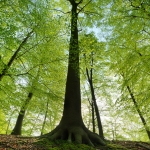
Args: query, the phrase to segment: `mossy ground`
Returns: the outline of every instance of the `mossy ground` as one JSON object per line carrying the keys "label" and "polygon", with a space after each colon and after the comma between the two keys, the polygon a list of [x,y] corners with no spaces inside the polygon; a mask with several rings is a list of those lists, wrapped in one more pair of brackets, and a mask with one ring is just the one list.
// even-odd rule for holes
{"label": "mossy ground", "polygon": [[150,149],[150,144],[149,142],[133,141],[116,141],[118,140],[113,141],[109,141],[107,142],[107,146],[101,146],[91,147],[84,144],[82,144],[70,143],[65,141],[59,140],[55,141],[51,141],[45,138],[41,139],[40,139],[37,137],[29,137],[10,135],[6,135],[2,134],[4,135],[0,135],[0,150],[39,150],[146,150]]}
{"label": "mossy ground", "polygon": [[40,146],[38,147],[42,147],[46,150],[95,150],[95,148],[89,146],[84,144],[79,144],[67,142],[62,140],[50,141],[46,139],[44,139],[39,141],[35,144],[38,145]]}
{"label": "mossy ground", "polygon": [[122,146],[114,144],[108,144],[105,146],[101,146],[93,147],[83,144],[70,143],[62,140],[50,141],[46,139],[42,139],[44,140],[38,141],[39,142],[35,144],[37,145],[38,143],[39,147],[41,147],[46,150],[128,150]]}

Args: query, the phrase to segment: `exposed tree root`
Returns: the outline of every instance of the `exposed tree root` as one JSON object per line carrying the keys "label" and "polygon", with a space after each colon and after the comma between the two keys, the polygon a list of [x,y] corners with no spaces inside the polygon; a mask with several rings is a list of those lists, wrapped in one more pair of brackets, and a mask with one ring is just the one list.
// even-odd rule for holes
{"label": "exposed tree root", "polygon": [[69,127],[57,126],[54,130],[49,133],[42,136],[43,137],[45,137],[49,139],[50,140],[59,140],[57,139],[63,140],[67,140],[69,142],[74,142],[80,144],[86,144],[91,146],[100,145],[106,145],[104,141],[99,137],[99,135],[92,132],[88,130],[85,126],[82,127],[78,126],[80,127],[72,126],[74,127]]}

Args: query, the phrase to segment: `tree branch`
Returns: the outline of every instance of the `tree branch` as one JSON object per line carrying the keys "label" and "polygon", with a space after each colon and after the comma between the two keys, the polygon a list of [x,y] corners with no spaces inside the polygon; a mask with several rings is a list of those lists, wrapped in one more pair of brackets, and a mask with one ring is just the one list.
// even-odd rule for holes
{"label": "tree branch", "polygon": [[62,10],[56,9],[50,9],[52,10],[60,12],[64,14],[67,14],[71,12],[72,11],[64,12]]}
{"label": "tree branch", "polygon": [[24,38],[24,39],[21,44],[20,44],[18,48],[10,59],[7,65],[9,67],[10,67],[16,57],[18,53],[25,44],[30,36],[33,32],[33,30],[27,34],[26,38]]}
{"label": "tree branch", "polygon": [[84,1],[82,0],[81,0],[76,4],[78,5]]}
{"label": "tree branch", "polygon": [[2,78],[6,73],[8,69],[9,69],[13,62],[16,58],[17,55],[21,49],[26,43],[28,39],[31,35],[33,33],[33,29],[32,31],[27,34],[27,35],[23,40],[15,52],[12,56],[7,64],[2,71],[2,73],[0,75],[0,81]]}
{"label": "tree branch", "polygon": [[86,66],[86,73],[88,78],[89,84],[91,81],[91,79],[89,75],[89,72]]}
{"label": "tree branch", "polygon": [[87,1],[87,5],[86,3],[79,11],[78,14],[90,3],[93,1],[91,0],[88,2]]}

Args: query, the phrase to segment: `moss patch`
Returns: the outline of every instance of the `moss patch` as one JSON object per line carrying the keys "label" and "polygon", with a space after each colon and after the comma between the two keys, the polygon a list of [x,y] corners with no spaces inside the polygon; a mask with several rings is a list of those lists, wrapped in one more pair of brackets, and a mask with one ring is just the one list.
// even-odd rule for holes
{"label": "moss patch", "polygon": [[65,141],[61,140],[51,141],[45,138],[41,140],[36,143],[36,147],[37,145],[40,149],[42,148],[44,150],[127,150],[126,148],[120,145],[110,143],[105,146],[99,146],[95,147],[95,148],[84,144],[80,144],[72,143]]}
{"label": "moss patch", "polygon": [[36,144],[37,147],[42,148],[46,150],[95,150],[95,148],[89,146],[84,144],[80,144],[72,143],[65,141],[61,140],[51,141],[47,139],[43,139],[43,140],[38,141]]}

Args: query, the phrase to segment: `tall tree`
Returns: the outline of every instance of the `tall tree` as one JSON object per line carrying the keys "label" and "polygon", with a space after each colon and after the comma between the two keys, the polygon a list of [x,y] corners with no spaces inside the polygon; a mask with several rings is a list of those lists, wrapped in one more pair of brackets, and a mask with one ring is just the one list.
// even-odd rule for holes
{"label": "tall tree", "polygon": [[43,133],[46,122],[48,111],[49,103],[47,99],[46,108],[46,109],[43,122],[41,131],[41,135],[43,135]]}
{"label": "tall tree", "polygon": [[[134,112],[134,114],[136,117],[139,115],[142,122],[140,127],[142,127],[145,131],[145,122],[148,130],[149,120],[148,116],[149,104],[149,82],[147,82],[149,79],[149,73],[150,60],[149,62],[150,56],[149,34],[150,28],[149,19],[150,1],[145,0],[141,1],[137,0],[129,0],[124,2],[120,1],[113,2],[110,8],[111,8],[111,12],[109,20],[109,25],[112,25],[112,35],[110,38],[110,42],[108,48],[110,52],[111,64],[112,67],[118,75],[116,75],[119,81],[121,92],[120,100],[125,104],[126,110]],[[125,76],[120,78],[120,74]],[[140,117],[144,116],[144,120]],[[120,26],[120,22],[123,24]]]}
{"label": "tall tree", "polygon": [[[34,31],[29,32],[25,38],[23,40],[17,49],[11,57],[6,66],[5,64],[2,70],[1,69],[0,78],[0,82],[5,74],[6,76],[6,74],[8,70],[9,69],[16,58],[18,53],[19,53],[21,49],[26,43],[28,39],[31,35],[33,32]],[[0,61],[2,61],[1,59]]]}
{"label": "tall tree", "polygon": [[21,108],[18,116],[17,119],[15,126],[11,133],[13,135],[21,135],[21,130],[23,121],[27,107],[31,99],[32,99],[33,93],[30,92],[28,95],[27,100],[26,98],[25,102]]}
{"label": "tall tree", "polygon": [[[84,73],[86,77],[85,77],[88,83],[89,90],[91,94],[91,99],[90,103],[91,107],[92,115],[93,131],[95,131],[95,119],[97,123],[98,134],[99,132],[100,137],[104,139],[103,129],[100,115],[99,110],[97,102],[96,97],[96,90],[95,90],[99,85],[102,89],[100,82],[100,75],[98,74],[101,69],[102,65],[105,61],[103,54],[105,48],[104,47],[104,42],[99,42],[93,32],[89,33],[84,35],[81,39],[80,37],[80,43],[81,55],[82,53],[84,57],[83,62],[81,66],[83,69],[83,65],[85,65],[84,68],[86,68],[86,73],[83,72],[83,75]],[[102,60],[101,62],[99,56],[99,54]],[[98,76],[95,75],[97,74]],[[96,114],[96,118],[95,116]]]}
{"label": "tall tree", "polygon": [[133,102],[138,114],[145,129],[149,139],[150,141],[150,129],[149,131],[147,123],[141,111],[140,110],[134,95],[131,90],[129,86],[127,86],[128,91],[130,95]]}
{"label": "tall tree", "polygon": [[16,123],[13,130],[12,130],[11,134],[14,135],[21,135],[21,131],[24,117],[29,104],[33,96],[33,90],[39,80],[40,66],[39,67],[37,71],[37,75],[33,78],[35,79],[31,79],[31,81],[29,81],[31,85],[30,90],[28,93],[28,95],[25,101],[22,105],[17,118]]}
{"label": "tall tree", "polygon": [[[88,68],[86,68],[86,72],[88,80],[90,87],[91,94],[92,100],[92,111],[94,106],[95,113],[96,115],[96,119],[97,121],[99,134],[102,139],[104,139],[103,128],[102,129],[102,124],[100,116],[98,107],[95,95],[93,81],[93,67],[92,69],[93,65],[93,52],[91,55],[92,59],[91,57],[92,61],[91,59],[91,68],[89,72]],[[93,115],[93,112],[92,113]]]}
{"label": "tall tree", "polygon": [[[72,7],[71,12],[71,35],[69,49],[68,74],[67,72],[67,76],[66,87],[64,105],[63,115],[61,120],[59,124],[54,130],[47,134],[48,138],[52,140],[57,139],[64,139],[70,141],[74,141],[78,143],[86,143],[90,145],[94,145],[95,143],[104,145],[105,143],[97,134],[93,133],[86,128],[83,122],[81,112],[81,101],[80,86],[80,82],[79,61],[79,56],[78,35],[78,30],[77,25],[78,15],[77,8],[80,3],[82,3],[82,0],[78,2],[74,0],[69,0],[70,3]],[[90,3],[91,1],[87,2]]]}

